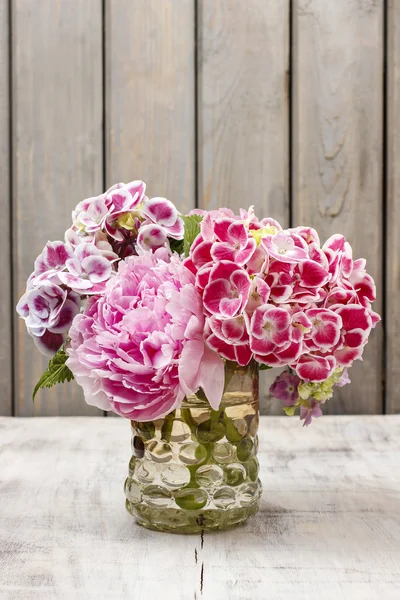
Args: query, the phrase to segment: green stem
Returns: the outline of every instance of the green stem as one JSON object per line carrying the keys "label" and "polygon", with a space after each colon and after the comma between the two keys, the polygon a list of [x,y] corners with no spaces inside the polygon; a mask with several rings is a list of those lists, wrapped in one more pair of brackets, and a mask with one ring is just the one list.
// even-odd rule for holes
{"label": "green stem", "polygon": [[161,431],[161,439],[169,444],[171,435],[176,414],[175,411],[174,411],[165,416],[164,423],[163,423]]}

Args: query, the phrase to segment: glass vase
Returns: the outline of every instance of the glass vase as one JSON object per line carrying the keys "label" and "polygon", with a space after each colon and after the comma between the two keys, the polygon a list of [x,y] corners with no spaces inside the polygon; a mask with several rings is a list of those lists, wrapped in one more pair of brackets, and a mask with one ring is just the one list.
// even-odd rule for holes
{"label": "glass vase", "polygon": [[258,388],[258,367],[252,363],[245,368],[228,362],[225,368],[225,389],[220,408],[214,412],[201,393],[185,398],[182,406],[162,419],[144,423],[131,421],[133,455],[129,464],[129,475],[125,483],[126,507],[141,525],[151,529],[181,533],[193,533],[208,530],[225,529],[242,523],[251,515],[257,512],[261,493],[261,484],[258,478],[259,468],[257,457],[258,442],[257,433],[259,421]]}

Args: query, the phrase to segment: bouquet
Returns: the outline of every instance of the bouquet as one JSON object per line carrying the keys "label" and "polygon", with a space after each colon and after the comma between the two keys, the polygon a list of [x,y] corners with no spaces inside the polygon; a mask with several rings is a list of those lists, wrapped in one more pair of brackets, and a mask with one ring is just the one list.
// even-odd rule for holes
{"label": "bouquet", "polygon": [[322,414],[322,404],[332,396],[334,387],[349,383],[348,368],[361,357],[372,329],[381,318],[370,307],[375,298],[375,283],[366,270],[366,260],[353,258],[351,246],[341,234],[335,234],[322,245],[314,228],[303,226],[284,230],[274,218],[258,218],[252,206],[236,215],[230,209],[194,210],[184,217],[171,201],[160,197],[148,198],[144,182],[118,183],[102,194],[79,202],[72,214],[72,226],[66,231],[64,241],[48,242],[37,260],[17,309],[38,349],[50,357],[49,366],[33,391],[75,378],[84,391],[86,403],[142,423],[163,417],[179,407],[188,395],[201,394],[216,411],[224,394],[225,364],[258,365],[260,369],[286,367],[270,388],[289,416],[298,410],[305,425]]}

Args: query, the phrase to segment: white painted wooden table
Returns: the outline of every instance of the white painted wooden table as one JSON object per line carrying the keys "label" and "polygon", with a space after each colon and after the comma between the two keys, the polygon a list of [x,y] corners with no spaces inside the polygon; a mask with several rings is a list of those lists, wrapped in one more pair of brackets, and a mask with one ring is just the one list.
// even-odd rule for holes
{"label": "white painted wooden table", "polygon": [[305,430],[295,418],[262,417],[260,436],[260,457],[264,490],[260,513],[239,529],[200,536],[169,535],[148,531],[136,525],[124,508],[123,484],[130,455],[130,433],[128,423],[118,419],[92,418],[70,418],[0,419],[0,600],[76,599],[191,600],[275,600],[400,599],[400,416],[374,417],[324,417]]}

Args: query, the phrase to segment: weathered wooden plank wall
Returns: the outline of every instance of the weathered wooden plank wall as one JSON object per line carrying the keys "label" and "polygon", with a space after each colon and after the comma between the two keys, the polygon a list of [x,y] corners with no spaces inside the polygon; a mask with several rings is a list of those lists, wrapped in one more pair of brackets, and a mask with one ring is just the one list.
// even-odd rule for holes
{"label": "weathered wooden plank wall", "polygon": [[[13,268],[15,283],[14,302],[18,298],[32,269],[34,259],[48,239],[63,239],[63,233],[71,218],[71,210],[77,201],[103,189],[102,138],[102,0],[39,0],[12,0],[12,35],[13,189],[13,221],[14,227]],[[36,351],[22,321],[17,319],[15,341],[15,414],[23,416],[61,414],[99,414],[97,410],[87,406],[77,385],[59,387],[43,393],[32,403],[32,383],[38,380],[48,361]]]}
{"label": "weathered wooden plank wall", "polygon": [[386,219],[387,224],[385,246],[387,261],[386,300],[387,335],[386,358],[387,375],[386,382],[386,410],[390,413],[400,413],[400,395],[399,391],[400,373],[400,318],[399,301],[400,279],[400,135],[400,3],[396,0],[389,0],[387,19],[387,38],[388,42],[387,69],[388,84],[387,91],[387,112],[386,116],[387,130],[387,196]]}
{"label": "weathered wooden plank wall", "polygon": [[[330,2],[323,0],[295,0],[293,6],[293,116],[292,129],[293,151],[293,219],[295,225],[307,223],[316,228],[323,240],[340,231],[349,239],[357,255],[368,258],[368,269],[377,281],[379,294],[375,309],[380,312],[382,305],[382,244],[383,64],[383,0],[373,1],[345,0]],[[364,355],[364,361],[355,363],[351,371],[352,386],[338,390],[333,400],[327,404],[326,411],[338,413],[374,413],[382,411],[382,385],[381,358],[383,351],[382,330],[380,326],[374,333]]]}
{"label": "weathered wooden plank wall", "polygon": [[119,0],[106,2],[105,27],[105,54],[106,180],[107,187],[118,181],[128,181],[139,177],[148,183],[147,193],[151,196],[164,196],[175,202],[181,211],[188,212],[195,206],[195,76],[194,72],[195,40],[194,18],[195,8],[193,0]]}
{"label": "weathered wooden plank wall", "polygon": [[[324,238],[342,230],[354,245],[356,253],[366,257],[379,287],[378,311],[383,307],[383,265],[387,262],[387,312],[391,320],[386,349],[387,399],[382,386],[383,326],[375,331],[363,361],[352,369],[353,387],[339,393],[327,408],[332,412],[399,412],[396,388],[400,350],[400,317],[395,298],[400,288],[398,227],[400,222],[397,200],[399,147],[398,59],[400,11],[395,0],[334,0],[147,0],[0,0],[0,74],[3,84],[0,94],[0,162],[2,214],[7,223],[12,209],[13,239],[11,258],[7,236],[1,237],[1,287],[0,414],[92,414],[75,386],[53,388],[31,405],[31,388],[45,365],[10,306],[10,286],[13,281],[13,303],[19,298],[35,257],[47,240],[60,238],[76,202],[115,182],[140,177],[149,182],[148,194],[168,196],[184,213],[193,207],[244,206],[255,205],[259,212],[267,213],[286,224],[313,223]],[[281,410],[268,396],[268,378],[264,377],[262,389],[263,409],[270,414]],[[10,323],[14,322],[14,402],[11,388]],[[11,95],[6,88],[10,71],[12,82]],[[8,139],[11,110],[12,141]]]}
{"label": "weathered wooden plank wall", "polygon": [[[210,209],[227,206],[237,210],[254,204],[260,213],[273,215],[284,226],[289,226],[289,27],[290,21],[289,0],[255,0],[245,3],[240,0],[199,0],[198,7],[198,197],[200,207]],[[276,401],[271,400],[267,391],[276,374],[275,370],[261,376],[260,397],[263,408],[272,414],[282,410]]]}
{"label": "weathered wooden plank wall", "polygon": [[11,322],[12,324],[11,309],[11,259],[10,206],[10,118],[9,72],[10,67],[9,44],[9,7],[8,0],[0,0],[0,79],[1,83],[0,92],[0,207],[3,226],[0,238],[0,272],[2,281],[0,288],[0,383],[1,390],[0,399],[0,415],[12,415],[12,358],[11,353],[12,343]]}
{"label": "weathered wooden plank wall", "polygon": [[105,24],[105,126],[105,164],[106,188],[117,181],[129,181],[138,177],[148,183],[147,192],[148,196],[164,196],[173,201],[184,214],[196,206],[195,145],[195,8],[193,0],[120,0],[106,3]]}

